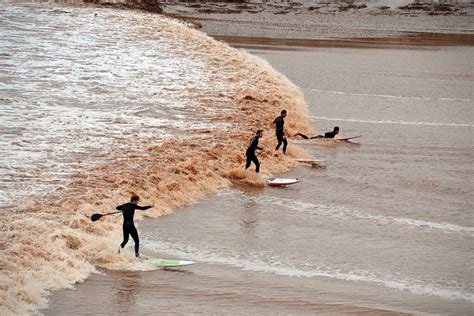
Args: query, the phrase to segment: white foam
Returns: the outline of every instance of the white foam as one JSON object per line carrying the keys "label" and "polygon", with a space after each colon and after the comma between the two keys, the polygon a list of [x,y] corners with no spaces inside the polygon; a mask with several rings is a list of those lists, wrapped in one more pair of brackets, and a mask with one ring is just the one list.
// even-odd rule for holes
{"label": "white foam", "polygon": [[310,116],[311,119],[331,121],[354,122],[357,123],[380,124],[388,124],[405,125],[428,126],[456,127],[462,127],[473,128],[474,125],[470,124],[462,123],[442,123],[430,122],[414,121],[392,120],[368,120],[352,118],[334,118],[319,116]]}
{"label": "white foam", "polygon": [[317,266],[318,263],[297,265],[286,263],[280,258],[273,258],[270,262],[259,259],[257,255],[249,256],[245,254],[224,254],[215,249],[196,249],[191,246],[167,242],[145,240],[143,243],[147,248],[157,252],[164,253],[181,258],[195,261],[196,263],[219,264],[227,265],[236,267],[246,271],[272,273],[278,275],[293,277],[303,277],[310,278],[319,277],[345,281],[373,283],[381,285],[385,287],[408,292],[415,294],[435,296],[451,300],[461,300],[474,302],[474,293],[467,292],[456,288],[450,288],[444,287],[434,284],[427,284],[418,280],[401,279],[390,276],[381,276],[373,271],[369,271],[359,270],[355,272],[347,271],[343,271],[329,267]]}
{"label": "white foam", "polygon": [[263,197],[258,201],[260,201],[266,204],[277,205],[284,208],[299,212],[304,212],[321,216],[328,216],[337,218],[341,220],[367,220],[377,223],[375,224],[392,225],[400,225],[409,228],[420,228],[426,231],[435,231],[445,233],[474,233],[474,227],[463,226],[449,223],[443,223],[400,217],[402,218],[379,215],[375,215],[365,212],[340,206],[331,206],[311,203],[290,199],[267,197]]}
{"label": "white foam", "polygon": [[409,100],[422,100],[433,101],[437,100],[446,101],[472,102],[472,99],[458,98],[449,98],[445,97],[437,98],[428,97],[420,96],[422,97],[416,96],[402,96],[382,94],[355,93],[346,92],[342,91],[326,90],[312,88],[308,90],[312,91],[333,94],[356,96],[370,97],[379,98],[398,99]]}
{"label": "white foam", "polygon": [[[8,203],[18,198],[51,192],[58,181],[67,182],[68,176],[84,167],[110,162],[110,150],[120,150],[125,154],[129,152],[143,152],[147,145],[157,145],[165,137],[187,133],[190,129],[228,127],[223,123],[207,120],[213,113],[196,113],[198,95],[212,95],[217,90],[231,92],[232,88],[210,79],[213,71],[189,53],[183,52],[183,38],[178,34],[162,36],[157,31],[162,23],[177,25],[182,23],[157,15],[147,15],[133,11],[97,10],[89,8],[77,9],[56,13],[54,7],[31,4],[10,4],[2,7],[0,30],[0,46],[2,82],[0,86],[0,165],[9,167],[0,169],[0,187],[4,190],[0,203]],[[140,25],[136,19],[145,19]],[[145,23],[150,27],[141,27]]]}

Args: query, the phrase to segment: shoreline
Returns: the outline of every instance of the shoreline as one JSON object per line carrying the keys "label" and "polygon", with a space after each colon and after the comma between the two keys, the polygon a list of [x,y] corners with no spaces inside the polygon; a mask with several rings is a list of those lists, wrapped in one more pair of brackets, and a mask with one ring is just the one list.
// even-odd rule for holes
{"label": "shoreline", "polygon": [[[238,11],[228,10],[234,5],[228,4],[209,3],[196,5],[181,4],[177,5],[163,5],[163,14],[182,19],[198,27],[206,34],[220,40],[234,44],[309,47],[334,47],[379,48],[435,46],[474,46],[474,30],[472,23],[473,8],[469,5],[457,5],[464,10],[462,15],[454,12],[438,15],[431,15],[425,10],[395,8],[388,10],[370,6],[359,9],[341,10],[347,4],[319,5],[320,10],[308,10],[306,6],[291,4],[260,5],[256,4],[251,6],[262,7],[257,11],[253,11],[243,6],[235,5]],[[282,7],[288,7],[288,12],[281,14]],[[334,6],[337,11],[325,10]]]}
{"label": "shoreline", "polygon": [[217,40],[225,42],[232,45],[236,44],[244,46],[248,45],[283,46],[308,47],[352,48],[390,48],[399,47],[444,46],[474,46],[474,35],[468,34],[419,33],[413,32],[401,36],[359,38],[312,39],[280,38],[256,37],[218,35],[209,35]]}

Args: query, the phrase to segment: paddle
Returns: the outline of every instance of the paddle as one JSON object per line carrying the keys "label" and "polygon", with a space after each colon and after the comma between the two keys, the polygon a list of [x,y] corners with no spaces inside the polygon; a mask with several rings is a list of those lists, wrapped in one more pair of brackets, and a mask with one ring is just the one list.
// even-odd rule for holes
{"label": "paddle", "polygon": [[104,214],[100,214],[98,213],[92,215],[91,218],[92,221],[96,221],[100,219],[101,217],[114,214],[121,213],[119,210],[118,212],[113,212]]}

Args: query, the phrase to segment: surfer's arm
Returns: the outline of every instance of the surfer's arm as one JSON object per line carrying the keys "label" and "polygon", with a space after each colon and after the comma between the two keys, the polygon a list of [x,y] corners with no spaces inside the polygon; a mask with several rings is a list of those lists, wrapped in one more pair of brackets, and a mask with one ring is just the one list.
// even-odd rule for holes
{"label": "surfer's arm", "polygon": [[116,210],[122,211],[122,209],[124,205],[119,205],[121,206],[118,206],[117,205]]}
{"label": "surfer's arm", "polygon": [[152,208],[152,206],[140,206],[136,205],[136,209],[142,210],[146,210],[150,208]]}
{"label": "surfer's arm", "polygon": [[249,147],[249,149],[253,151],[257,149],[262,150],[264,149],[258,146],[258,139],[256,136],[252,141]]}

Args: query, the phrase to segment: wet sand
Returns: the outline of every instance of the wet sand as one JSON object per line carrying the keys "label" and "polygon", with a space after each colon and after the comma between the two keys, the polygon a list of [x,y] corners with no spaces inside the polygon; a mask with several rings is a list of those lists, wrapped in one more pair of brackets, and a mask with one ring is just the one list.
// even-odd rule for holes
{"label": "wet sand", "polygon": [[419,10],[400,10],[395,7],[389,10],[382,10],[375,6],[369,6],[363,10],[333,11],[329,12],[322,10],[308,10],[308,6],[294,7],[286,14],[278,14],[278,7],[270,6],[265,6],[258,12],[251,13],[241,8],[240,12],[223,14],[218,12],[208,13],[190,6],[179,6],[167,5],[163,7],[165,14],[173,14],[195,22],[200,25],[203,32],[212,36],[230,36],[281,39],[304,39],[365,38],[406,37],[417,33],[470,34],[474,34],[472,22],[474,9],[472,5],[465,4],[462,10],[446,15],[429,15],[427,11]]}
{"label": "wet sand", "polygon": [[474,35],[468,34],[454,34],[432,33],[407,33],[397,37],[361,38],[327,39],[302,39],[280,38],[252,37],[213,35],[215,39],[226,42],[234,46],[265,45],[299,47],[323,47],[346,48],[393,48],[410,46],[425,47],[448,46],[474,46]]}

